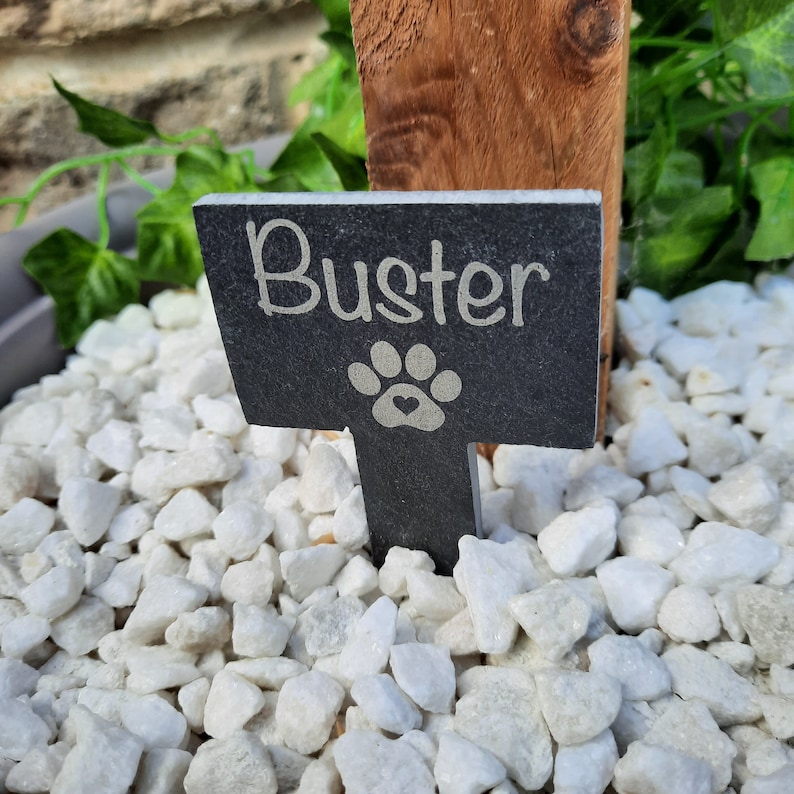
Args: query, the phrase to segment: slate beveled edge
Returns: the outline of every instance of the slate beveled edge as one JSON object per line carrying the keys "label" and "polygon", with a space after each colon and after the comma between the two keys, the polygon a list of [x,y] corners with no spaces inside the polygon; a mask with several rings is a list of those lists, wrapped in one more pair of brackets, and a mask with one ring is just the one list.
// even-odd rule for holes
{"label": "slate beveled edge", "polygon": [[193,207],[229,205],[270,206],[276,205],[289,206],[321,205],[326,206],[445,204],[475,205],[480,204],[553,204],[602,205],[601,191],[582,189],[554,189],[550,190],[486,190],[464,191],[394,191],[247,193],[211,193],[199,199]]}

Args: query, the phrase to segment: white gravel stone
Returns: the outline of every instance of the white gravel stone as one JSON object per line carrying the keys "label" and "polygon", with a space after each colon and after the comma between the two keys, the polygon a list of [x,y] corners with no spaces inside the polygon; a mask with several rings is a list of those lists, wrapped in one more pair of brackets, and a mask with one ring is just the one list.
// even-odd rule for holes
{"label": "white gravel stone", "polygon": [[707,521],[719,521],[723,516],[716,508],[708,498],[711,485],[710,481],[699,473],[674,465],[669,471],[670,483],[684,504],[690,508],[697,516]]}
{"label": "white gravel stone", "polygon": [[456,567],[456,580],[468,603],[478,647],[483,653],[503,653],[509,650],[515,640],[518,625],[510,613],[508,604],[511,597],[526,592],[542,583],[542,578],[534,566],[527,546],[520,540],[514,540],[504,544],[500,544],[466,535],[459,540],[459,561]]}
{"label": "white gravel stone", "polygon": [[589,672],[610,676],[621,682],[622,696],[627,700],[655,700],[669,693],[671,689],[671,676],[665,664],[637,638],[629,636],[606,635],[593,642],[587,650],[590,663]]}
{"label": "white gravel stone", "polygon": [[739,619],[742,626],[747,632],[751,646],[761,661],[789,667],[794,663],[794,593],[784,591],[760,585],[742,587],[737,593],[737,603]]}
{"label": "white gravel stone", "polygon": [[19,597],[31,614],[50,619],[55,618],[69,611],[79,600],[83,590],[84,580],[82,573],[76,568],[65,565],[59,565],[54,567],[20,592]]}
{"label": "white gravel stone", "polygon": [[126,682],[127,688],[139,694],[148,694],[186,684],[198,678],[200,674],[196,666],[196,655],[163,645],[148,647],[131,647],[125,655],[125,662],[130,672]]}
{"label": "white gravel stone", "polygon": [[246,722],[260,710],[265,702],[263,694],[259,688],[238,674],[223,669],[213,677],[204,709],[204,731],[213,738],[227,738],[243,728]]}
{"label": "white gravel stone", "polygon": [[381,592],[390,597],[396,599],[403,597],[408,594],[407,583],[407,575],[412,570],[431,572],[435,569],[435,565],[427,552],[406,549],[401,547],[393,547],[388,550],[384,562],[379,571],[379,585]]}
{"label": "white gravel stone", "polygon": [[51,638],[57,645],[73,656],[80,656],[88,653],[95,649],[101,639],[115,628],[115,616],[112,608],[100,599],[90,596],[83,596],[77,604],[67,613],[53,620],[50,627]]}
{"label": "white gravel stone", "polygon": [[70,748],[65,742],[57,742],[46,747],[37,747],[29,751],[26,755],[9,773],[5,781],[6,789],[12,792],[48,792],[61,769],[65,758]]}
{"label": "white gravel stone", "polygon": [[186,488],[176,493],[173,497],[160,511],[154,519],[154,529],[167,540],[181,541],[191,537],[211,534],[213,522],[218,517],[218,510],[197,490],[190,488]]}
{"label": "white gravel stone", "polygon": [[55,521],[56,515],[54,510],[35,499],[24,497],[18,501],[6,512],[0,516],[0,551],[7,554],[18,555],[33,551],[52,529]]}
{"label": "white gravel stone", "polygon": [[132,606],[137,599],[144,570],[144,564],[138,559],[131,558],[122,561],[115,565],[106,579],[100,584],[90,589],[92,594],[100,598],[112,607],[121,607]]}
{"label": "white gravel stone", "polygon": [[278,784],[273,763],[266,747],[257,736],[249,732],[239,731],[221,739],[213,739],[200,745],[196,752],[184,781],[185,794],[218,794],[225,791],[241,794],[277,794]]}
{"label": "white gravel stone", "polygon": [[234,437],[243,431],[247,425],[238,400],[222,399],[214,399],[200,393],[192,401],[193,410],[201,425],[209,430],[230,437]]}
{"label": "white gravel stone", "polygon": [[344,566],[334,579],[333,584],[337,589],[340,596],[356,596],[361,597],[371,592],[378,587],[378,571],[370,561],[360,556],[353,556]]}
{"label": "white gravel stone", "polygon": [[616,526],[620,515],[617,506],[610,500],[602,500],[576,511],[562,514],[543,529],[538,536],[538,547],[551,568],[557,576],[569,576],[580,575],[592,570],[612,553],[616,539]]}
{"label": "white gravel stone", "polygon": [[590,604],[582,598],[563,580],[556,580],[528,593],[512,597],[509,602],[510,612],[525,632],[538,646],[548,661],[559,661],[570,651],[573,646],[587,631],[592,612]]}
{"label": "white gravel stone", "polygon": [[462,681],[461,696],[457,703],[454,721],[455,732],[494,755],[504,766],[510,777],[525,789],[534,790],[542,788],[551,775],[553,763],[550,736],[539,706],[537,689],[532,676],[522,670],[506,668],[480,667],[469,670],[462,678],[469,675],[469,681]]}
{"label": "white gravel stone", "polygon": [[209,680],[203,677],[199,677],[180,687],[177,696],[177,702],[183,714],[190,729],[197,733],[203,733],[203,727],[204,709],[211,685]]}
{"label": "white gravel stone", "polygon": [[357,679],[350,690],[351,696],[367,718],[378,727],[393,734],[400,735],[420,727],[422,723],[422,716],[416,707],[389,675],[381,673],[376,675],[364,676]]}
{"label": "white gravel stone", "polygon": [[147,752],[142,760],[136,780],[136,788],[149,794],[170,794],[175,791],[184,790],[183,782],[193,757],[188,751],[172,748],[156,748]]}
{"label": "white gravel stone", "polygon": [[501,783],[506,778],[506,771],[504,767],[493,754],[451,731],[444,731],[439,736],[438,751],[433,770],[439,794],[479,794]]}
{"label": "white gravel stone", "polygon": [[0,645],[0,652],[9,658],[22,659],[39,646],[49,637],[51,629],[49,621],[42,617],[24,614],[9,621],[3,629]]}
{"label": "white gravel stone", "polygon": [[602,563],[596,570],[596,576],[606,598],[608,608],[616,624],[627,633],[634,633],[656,626],[659,607],[664,598],[674,585],[674,576],[668,571],[653,563],[644,560],[628,557],[620,557]]}
{"label": "white gravel stone", "polygon": [[351,492],[345,497],[336,510],[333,517],[333,533],[336,543],[352,551],[359,549],[369,541],[369,534],[362,490],[360,486],[355,486]]}
{"label": "white gravel stone", "polygon": [[284,651],[290,636],[292,624],[288,619],[281,617],[273,606],[260,607],[256,605],[236,602],[233,609],[232,645],[235,653],[239,656],[258,658],[263,657],[277,657]]}
{"label": "white gravel stone", "polygon": [[429,571],[414,569],[406,572],[406,587],[412,608],[420,615],[435,620],[447,620],[455,615],[466,606],[465,599],[458,591],[452,578],[438,575]]}
{"label": "white gravel stone", "polygon": [[308,653],[315,657],[322,657],[341,652],[348,640],[353,628],[363,614],[366,608],[363,602],[353,596],[343,596],[327,604],[319,604],[308,609],[301,617],[305,634],[305,646]]}
{"label": "white gravel stone", "polygon": [[32,710],[31,704],[19,699],[3,698],[0,702],[0,748],[4,756],[16,761],[20,761],[32,750],[38,747],[46,747],[51,738],[51,732],[47,723]]}
{"label": "white gravel stone", "polygon": [[29,404],[3,424],[0,434],[0,443],[12,445],[42,447],[47,445],[60,424],[61,420],[61,410],[58,403],[42,401]]}
{"label": "white gravel stone", "polygon": [[168,644],[181,650],[193,653],[200,653],[222,647],[231,637],[231,620],[228,614],[222,607],[217,606],[199,607],[195,612],[184,612],[165,630],[165,639]]}
{"label": "white gravel stone", "polygon": [[298,488],[298,495],[304,508],[316,514],[335,511],[354,488],[353,476],[343,456],[331,444],[317,444],[310,451]]}
{"label": "white gravel stone", "polygon": [[69,719],[75,733],[76,743],[67,756],[51,790],[51,794],[72,794],[77,791],[107,792],[107,794],[125,794],[133,783],[143,751],[143,744],[139,738],[99,717],[83,706],[77,705],[70,710]]}
{"label": "white gravel stone", "polygon": [[393,601],[383,595],[370,606],[352,630],[339,658],[339,673],[351,683],[360,677],[383,672],[388,664],[390,649],[395,640],[397,621],[397,608]]}
{"label": "white gravel stone", "polygon": [[86,478],[76,477],[66,480],[63,484],[58,502],[58,509],[67,527],[82,546],[87,547],[96,543],[106,532],[121,500],[121,492],[113,486]]}
{"label": "white gravel stone", "polygon": [[331,582],[347,560],[347,553],[343,547],[335,544],[323,544],[317,546],[281,552],[280,557],[281,572],[293,598],[300,602],[306,598],[315,590]]}
{"label": "white gravel stone", "polygon": [[129,700],[122,704],[120,710],[121,723],[124,728],[141,739],[147,752],[157,748],[182,748],[187,742],[188,729],[185,717],[164,699],[158,695],[152,694]]}
{"label": "white gravel stone", "polygon": [[30,498],[35,496],[39,483],[39,468],[34,460],[18,451],[16,447],[10,445],[0,444],[0,510],[9,511],[23,498]]}
{"label": "white gravel stone", "polygon": [[390,654],[390,666],[396,682],[399,686],[420,708],[433,713],[449,713],[453,706],[456,685],[454,665],[451,660],[448,648],[441,646],[424,643],[403,643],[392,646]]}
{"label": "white gravel stone", "polygon": [[160,639],[169,625],[183,612],[191,612],[204,604],[208,596],[207,588],[177,576],[157,576],[141,591],[137,604],[129,616],[124,627],[125,635],[130,642],[143,644]]}
{"label": "white gravel stone", "polygon": [[708,763],[712,769],[711,794],[722,794],[730,783],[732,776],[732,762],[737,753],[737,746],[719,728],[706,705],[698,700],[684,701],[673,699],[667,708],[652,725],[643,740],[649,744],[679,751],[684,754]]}
{"label": "white gravel stone", "polygon": [[617,526],[618,547],[624,556],[635,557],[664,566],[668,564],[684,550],[685,542],[680,529],[668,518],[663,515],[646,515],[632,514],[621,519]]}
{"label": "white gravel stone", "polygon": [[555,792],[589,792],[603,792],[612,778],[614,769],[618,759],[618,751],[612,732],[607,729],[588,741],[573,745],[562,745],[557,748],[553,780]]}
{"label": "white gravel stone", "polygon": [[407,743],[390,739],[371,731],[351,730],[342,735],[334,746],[334,760],[341,776],[346,794],[370,794],[375,791],[381,794],[402,794],[409,791],[415,794],[432,794],[436,790],[434,778],[419,752]]}
{"label": "white gravel stone", "polygon": [[565,492],[565,509],[569,511],[576,511],[591,503],[605,499],[609,499],[613,501],[621,508],[636,501],[644,491],[643,483],[639,480],[629,476],[617,469],[604,465],[595,465],[588,469],[580,476],[571,481]]}
{"label": "white gravel stone", "polygon": [[264,505],[268,511],[272,512],[266,503],[271,492],[282,481],[283,473],[281,466],[274,461],[266,459],[255,459],[246,457],[242,459],[239,471],[223,486],[222,495],[222,507],[225,508],[240,500],[244,500]]}
{"label": "white gravel stone", "polygon": [[722,478],[709,489],[708,498],[722,513],[741,527],[763,532],[771,525],[777,515],[780,504],[779,490],[776,481],[759,465],[748,464],[733,469],[723,474]]}
{"label": "white gravel stone", "polygon": [[207,590],[209,600],[217,600],[221,594],[222,581],[230,560],[225,552],[217,541],[213,540],[200,541],[191,547],[190,561],[186,577],[189,581]]}
{"label": "white gravel stone", "polygon": [[723,726],[755,721],[762,715],[756,691],[750,682],[740,676],[725,662],[700,649],[682,644],[667,651],[661,657],[670,671],[673,692],[686,700],[694,699],[704,702],[719,726]]}
{"label": "white gravel stone", "polygon": [[692,794],[710,794],[712,771],[707,763],[675,750],[646,743],[642,741],[636,741],[630,745],[625,755],[617,762],[614,773],[613,785],[618,794],[633,794],[638,791],[644,794],[668,794],[674,791]]}
{"label": "white gravel stone", "polygon": [[701,420],[690,422],[686,429],[685,436],[688,449],[688,467],[708,478],[714,477],[721,474],[731,467],[739,463],[742,457],[742,446],[739,439],[730,427],[724,427],[713,421]]}
{"label": "white gravel stone", "polygon": [[779,546],[772,541],[748,529],[741,529],[718,522],[703,522],[694,528],[689,536],[685,550],[670,564],[670,570],[674,572],[681,583],[700,587],[711,593],[723,588],[734,588],[755,582],[774,568],[780,557]]}
{"label": "white gravel stone", "polygon": [[536,672],[535,678],[540,706],[545,720],[554,739],[561,744],[576,744],[590,740],[610,726],[619,712],[622,700],[620,682],[605,673],[574,671],[550,668]]}
{"label": "white gravel stone", "polygon": [[117,419],[112,419],[87,439],[85,448],[110,468],[120,472],[132,472],[141,455],[138,443],[140,439],[140,432],[135,426],[128,422]]}
{"label": "white gravel stone", "polygon": [[304,754],[311,754],[323,747],[328,738],[344,698],[344,688],[327,674],[319,671],[311,671],[285,681],[279,693],[275,714],[276,724],[288,747]]}
{"label": "white gravel stone", "polygon": [[280,464],[284,463],[293,455],[297,439],[297,430],[290,428],[278,428],[253,425],[249,427],[253,453],[258,457],[270,459]]}
{"label": "white gravel stone", "polygon": [[272,532],[274,527],[273,519],[262,506],[248,501],[241,501],[233,504],[223,510],[212,523],[212,529],[216,539],[228,556],[235,561],[247,559],[252,556]]}
{"label": "white gravel stone", "polygon": [[16,659],[6,658],[0,658],[0,699],[16,698],[21,695],[32,694],[40,675],[36,669]]}
{"label": "white gravel stone", "polygon": [[229,603],[240,602],[264,607],[270,602],[274,587],[275,579],[274,572],[268,563],[257,559],[244,561],[230,566],[223,575],[220,585],[220,593]]}
{"label": "white gravel stone", "polygon": [[717,637],[721,630],[721,622],[712,598],[704,589],[690,585],[680,585],[669,592],[661,604],[658,615],[659,628],[676,642],[696,643],[708,641]]}
{"label": "white gravel stone", "polygon": [[687,456],[687,448],[678,437],[664,413],[657,408],[647,407],[640,412],[633,424],[630,434],[626,451],[626,472],[632,476],[639,476],[685,460]]}

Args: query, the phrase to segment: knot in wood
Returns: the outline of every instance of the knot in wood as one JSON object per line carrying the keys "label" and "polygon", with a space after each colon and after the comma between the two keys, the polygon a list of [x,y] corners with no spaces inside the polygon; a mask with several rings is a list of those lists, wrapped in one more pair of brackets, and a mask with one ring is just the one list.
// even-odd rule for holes
{"label": "knot in wood", "polygon": [[622,40],[624,24],[624,4],[619,0],[570,0],[565,7],[558,28],[559,32],[554,53],[561,72],[570,80],[587,85],[604,70],[619,64],[619,58],[609,56],[616,52]]}

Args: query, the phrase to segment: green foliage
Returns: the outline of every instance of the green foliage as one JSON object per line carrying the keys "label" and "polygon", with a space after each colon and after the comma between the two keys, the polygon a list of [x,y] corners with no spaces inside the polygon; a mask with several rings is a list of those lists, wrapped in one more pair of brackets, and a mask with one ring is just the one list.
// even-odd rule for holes
{"label": "green foliage", "polygon": [[[74,109],[80,130],[112,148],[108,151],[59,163],[42,173],[25,196],[0,199],[0,204],[19,204],[17,225],[22,223],[33,200],[49,180],[72,169],[93,165],[101,168],[96,192],[100,234],[94,243],[69,230],[60,229],[29,249],[22,265],[54,300],[59,338],[64,347],[71,347],[94,320],[115,312],[139,298],[141,282],[154,281],[192,286],[204,270],[192,213],[192,203],[209,192],[368,190],[363,110],[347,0],[312,0],[328,20],[328,30],[321,35],[329,47],[329,57],[303,78],[290,95],[290,103],[311,102],[309,115],[269,170],[256,168],[251,152],[228,153],[212,129],[198,128],[177,136],[165,134],[148,121],[132,118],[78,96],[53,79],[54,88]],[[148,190],[153,198],[137,212],[137,261],[108,249],[109,229],[106,206],[110,165],[118,164],[128,176]],[[175,157],[175,178],[166,191],[151,184],[128,164],[131,158],[143,155]],[[209,143],[195,142],[204,137]]]}
{"label": "green foliage", "polygon": [[716,0],[665,5],[652,0],[640,0],[633,5],[642,20],[632,33],[625,156],[624,235],[633,244],[629,283],[640,283],[670,296],[718,278],[750,279],[760,266],[773,268],[794,255],[794,126],[787,118],[794,95],[794,2],[790,0]]}
{"label": "green foliage", "polygon": [[[677,0],[671,3],[637,0],[632,4],[641,21],[632,32],[625,150],[624,235],[633,249],[629,280],[672,295],[720,278],[749,279],[759,267],[775,267],[794,256],[794,123],[789,114],[794,92],[794,0]],[[328,57],[303,77],[290,94],[290,104],[311,103],[307,118],[269,169],[255,168],[251,152],[228,153],[212,130],[198,128],[177,136],[165,134],[148,121],[132,118],[84,99],[53,80],[56,91],[74,108],[80,129],[110,147],[107,151],[58,163],[41,174],[25,196],[2,199],[0,204],[18,204],[18,224],[48,180],[77,167],[100,166],[97,194],[100,239],[94,243],[62,228],[32,248],[24,259],[25,268],[55,300],[59,334],[64,345],[71,346],[91,322],[138,298],[141,281],[151,280],[192,285],[203,270],[191,210],[194,201],[208,192],[367,190],[366,147],[363,110],[347,0],[311,0],[326,17]],[[105,206],[110,167],[114,164],[152,193],[152,200],[139,211],[137,261],[108,250],[109,229]],[[175,180],[167,190],[156,188],[130,166],[130,158],[143,155],[175,157]]]}

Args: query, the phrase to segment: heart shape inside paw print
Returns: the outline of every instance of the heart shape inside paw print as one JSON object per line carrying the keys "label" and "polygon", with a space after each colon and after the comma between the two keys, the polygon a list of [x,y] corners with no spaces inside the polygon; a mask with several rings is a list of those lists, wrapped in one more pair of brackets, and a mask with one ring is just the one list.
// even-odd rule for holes
{"label": "heart shape inside paw print", "polygon": [[394,395],[393,402],[396,409],[406,416],[410,414],[419,407],[419,402],[418,398],[412,396],[404,397],[398,395]]}

